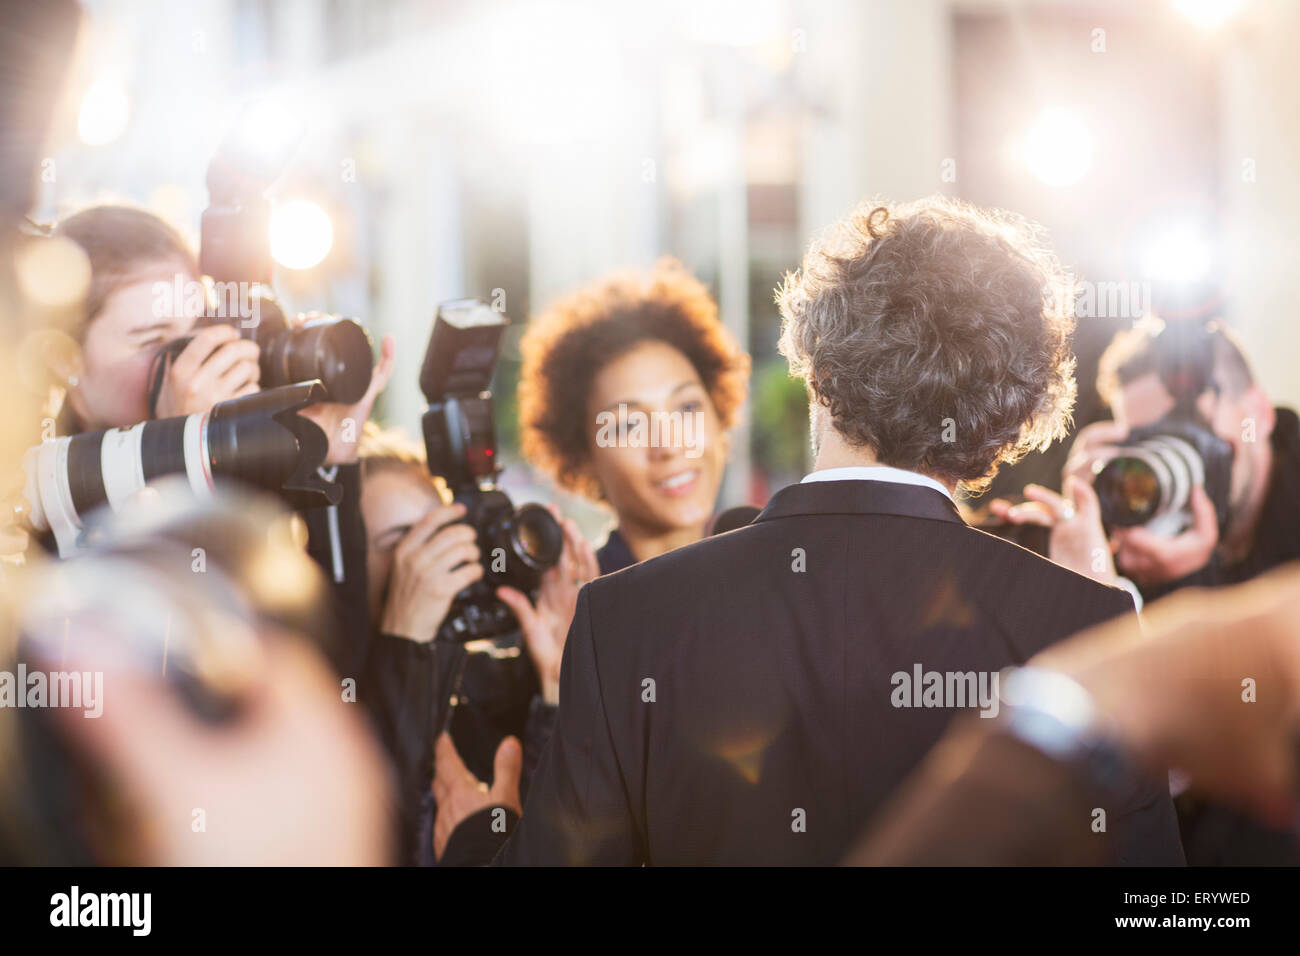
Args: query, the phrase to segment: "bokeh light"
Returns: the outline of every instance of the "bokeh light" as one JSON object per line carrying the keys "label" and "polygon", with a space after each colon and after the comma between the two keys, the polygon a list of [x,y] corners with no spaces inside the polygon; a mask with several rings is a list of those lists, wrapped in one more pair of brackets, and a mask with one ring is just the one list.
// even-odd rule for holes
{"label": "bokeh light", "polygon": [[271,254],[275,261],[286,268],[298,270],[310,269],[320,263],[329,252],[333,242],[333,227],[329,217],[321,207],[309,200],[297,199],[277,206],[271,216],[269,232]]}
{"label": "bokeh light", "polygon": [[101,146],[112,142],[118,138],[125,129],[130,115],[129,99],[121,83],[114,78],[104,77],[95,81],[87,92],[81,104],[78,120],[78,133],[83,142],[91,146]]}
{"label": "bokeh light", "polygon": [[1031,172],[1041,181],[1051,186],[1065,186],[1072,185],[1082,180],[1092,165],[1093,137],[1086,123],[1075,112],[1059,107],[1045,109],[1029,132],[1024,143],[1024,159]]}

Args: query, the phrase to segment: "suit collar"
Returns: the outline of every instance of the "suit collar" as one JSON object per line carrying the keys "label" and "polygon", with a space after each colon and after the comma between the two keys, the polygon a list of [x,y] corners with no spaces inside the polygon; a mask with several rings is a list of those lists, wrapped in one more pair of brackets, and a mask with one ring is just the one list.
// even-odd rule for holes
{"label": "suit collar", "polygon": [[847,480],[808,482],[787,486],[776,493],[754,522],[799,515],[828,514],[887,514],[965,524],[955,504],[943,494],[927,487],[872,480]]}

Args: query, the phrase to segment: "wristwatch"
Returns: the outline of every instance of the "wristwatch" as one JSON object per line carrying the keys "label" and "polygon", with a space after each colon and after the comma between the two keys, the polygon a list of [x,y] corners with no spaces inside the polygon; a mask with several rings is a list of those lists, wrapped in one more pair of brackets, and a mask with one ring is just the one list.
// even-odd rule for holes
{"label": "wristwatch", "polygon": [[1104,716],[1098,711],[1089,692],[1069,675],[1044,668],[1028,666],[1007,668],[1000,673],[998,729],[1066,766],[1102,791],[1106,796],[1119,800],[1131,795],[1144,781],[1140,769],[1107,726]]}

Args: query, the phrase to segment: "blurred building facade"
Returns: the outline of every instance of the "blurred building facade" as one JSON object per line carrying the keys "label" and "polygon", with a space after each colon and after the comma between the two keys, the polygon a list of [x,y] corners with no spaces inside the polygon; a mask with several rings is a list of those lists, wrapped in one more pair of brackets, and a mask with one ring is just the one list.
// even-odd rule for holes
{"label": "blurred building facade", "polygon": [[[724,505],[762,497],[807,466],[803,395],[783,374],[772,291],[813,234],[868,196],[904,199],[938,192],[1014,209],[1046,224],[1064,260],[1093,283],[1154,283],[1158,306],[1191,317],[1220,313],[1243,332],[1265,385],[1283,402],[1300,405],[1300,329],[1287,312],[1300,278],[1291,261],[1300,243],[1300,65],[1290,48],[1300,29],[1300,5],[1283,0],[1243,0],[1221,25],[1197,25],[1176,3],[1051,0],[758,0],[710,3],[493,2],[388,0],[87,0],[91,29],[78,83],[120,90],[129,109],[119,134],[96,147],[69,138],[53,156],[38,212],[45,217],[108,196],[145,203],[196,233],[208,156],[251,98],[286,103],[308,132],[276,193],[280,199],[306,197],[322,206],[335,224],[335,245],[319,267],[276,277],[289,305],[350,313],[399,340],[399,367],[379,413],[416,434],[423,403],[415,382],[435,303],[467,294],[496,299],[519,326],[553,295],[607,271],[675,254],[712,285],[725,320],[755,356],[754,396],[724,493]],[[1048,158],[1091,159],[1077,182],[1052,185],[1026,167],[1020,141],[1052,109],[1077,118],[1087,142],[1048,141]],[[1146,262],[1165,225],[1193,251],[1165,255],[1190,267],[1152,274]],[[1079,318],[1088,350],[1136,315]],[[503,362],[499,394],[508,413],[517,356]]]}

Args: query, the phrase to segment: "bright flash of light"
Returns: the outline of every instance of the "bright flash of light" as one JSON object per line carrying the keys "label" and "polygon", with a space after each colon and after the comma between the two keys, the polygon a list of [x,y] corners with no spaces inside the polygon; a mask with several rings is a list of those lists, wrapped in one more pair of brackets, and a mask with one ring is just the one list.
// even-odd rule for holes
{"label": "bright flash of light", "polygon": [[1234,15],[1242,7],[1243,0],[1174,0],[1174,7],[1200,27],[1206,29],[1213,29],[1221,25]]}
{"label": "bright flash of light", "polygon": [[103,146],[117,139],[125,129],[130,113],[130,104],[126,93],[118,80],[104,77],[95,81],[85,95],[81,103],[78,120],[78,133],[83,142],[91,146]]}
{"label": "bright flash of light", "polygon": [[1192,224],[1178,224],[1167,227],[1156,233],[1150,242],[1141,263],[1141,269],[1145,278],[1157,281],[1180,282],[1194,282],[1204,279],[1210,273],[1213,257],[1212,245],[1204,230]]}
{"label": "bright flash of light", "polygon": [[305,123],[292,104],[280,97],[265,97],[253,101],[246,106],[237,121],[236,132],[239,148],[244,154],[266,163],[283,163],[288,157],[289,151],[294,148],[305,133]]}
{"label": "bright flash of light", "polygon": [[271,256],[282,266],[295,270],[309,269],[320,263],[329,252],[333,241],[333,227],[328,215],[317,204],[300,199],[278,205],[271,215],[269,233]]}
{"label": "bright flash of light", "polygon": [[1054,107],[1044,111],[1030,130],[1024,142],[1024,159],[1031,172],[1041,181],[1053,186],[1067,186],[1079,182],[1092,166],[1093,140],[1091,132],[1081,118],[1067,109]]}
{"label": "bright flash of light", "polygon": [[707,4],[687,0],[679,2],[675,17],[691,40],[699,44],[744,47],[777,37],[789,41],[784,33],[783,4],[777,0],[713,0]]}

